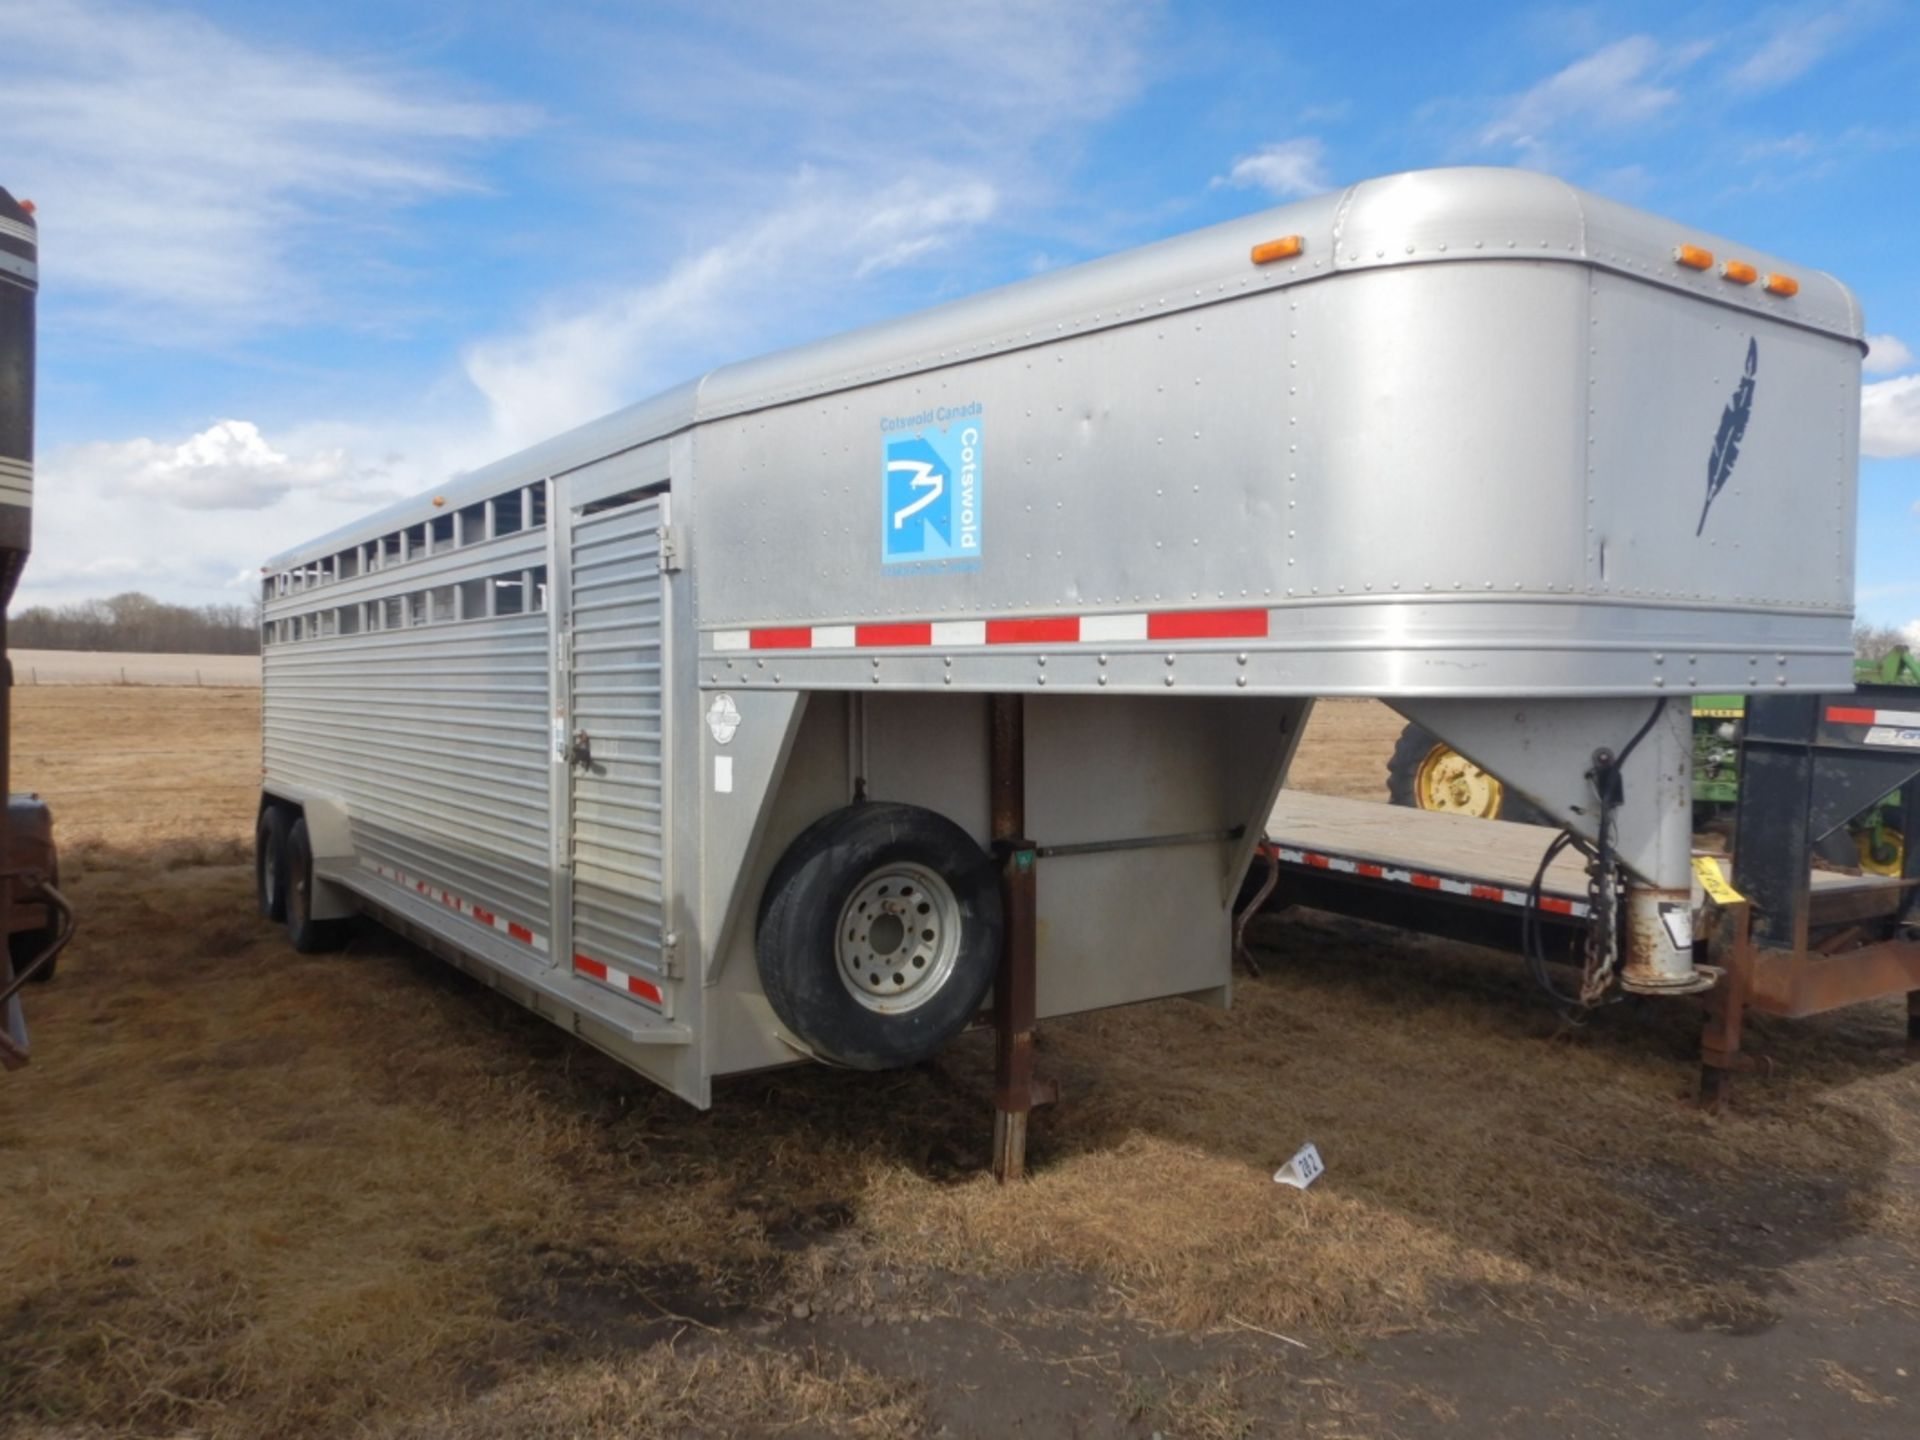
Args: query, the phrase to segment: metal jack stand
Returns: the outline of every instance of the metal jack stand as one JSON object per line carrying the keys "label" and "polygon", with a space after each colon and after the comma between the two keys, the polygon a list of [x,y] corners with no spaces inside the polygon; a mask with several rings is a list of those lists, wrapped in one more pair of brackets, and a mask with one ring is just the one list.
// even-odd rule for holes
{"label": "metal jack stand", "polygon": [[1024,721],[1021,696],[996,694],[989,701],[990,744],[991,840],[1000,868],[1005,931],[994,992],[994,1022],[996,1038],[995,1109],[992,1169],[1001,1184],[1025,1175],[1028,1116],[1034,1107],[1057,1099],[1056,1086],[1034,1079],[1034,1033],[1036,1009],[1036,920],[1037,916],[1036,847],[1026,835]]}

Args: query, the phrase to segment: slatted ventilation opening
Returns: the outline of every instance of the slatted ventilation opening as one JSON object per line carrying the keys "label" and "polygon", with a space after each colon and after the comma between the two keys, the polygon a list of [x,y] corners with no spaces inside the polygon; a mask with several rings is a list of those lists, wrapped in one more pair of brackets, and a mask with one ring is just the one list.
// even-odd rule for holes
{"label": "slatted ventilation opening", "polygon": [[[592,764],[572,771],[573,947],[577,970],[645,1005],[668,1007],[664,945],[667,874],[664,738],[664,596],[660,568],[661,501],[652,499],[580,516],[573,529],[570,587],[573,644],[572,723],[590,738]],[[610,970],[612,981],[594,971]]]}

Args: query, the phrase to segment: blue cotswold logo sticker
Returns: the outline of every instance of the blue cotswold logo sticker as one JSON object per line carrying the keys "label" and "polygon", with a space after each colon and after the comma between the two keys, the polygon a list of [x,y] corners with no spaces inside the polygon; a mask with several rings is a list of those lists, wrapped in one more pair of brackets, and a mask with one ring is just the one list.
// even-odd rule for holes
{"label": "blue cotswold logo sticker", "polygon": [[975,417],[911,435],[889,435],[883,441],[882,561],[887,566],[920,565],[955,569],[979,560],[981,548],[981,453],[983,430],[977,406],[969,406]]}

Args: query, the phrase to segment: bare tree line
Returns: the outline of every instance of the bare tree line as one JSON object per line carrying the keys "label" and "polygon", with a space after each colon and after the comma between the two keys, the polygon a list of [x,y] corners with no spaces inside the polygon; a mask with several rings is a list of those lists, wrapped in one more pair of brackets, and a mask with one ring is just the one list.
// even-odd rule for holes
{"label": "bare tree line", "polygon": [[1857,658],[1878,661],[1896,649],[1912,648],[1906,631],[1899,627],[1873,625],[1858,622],[1853,629],[1854,650]]}
{"label": "bare tree line", "polygon": [[32,606],[15,613],[8,619],[8,642],[17,648],[146,653],[257,654],[261,644],[256,606],[241,603],[186,606],[163,602],[141,593],[130,592],[103,599],[91,599],[58,606]]}

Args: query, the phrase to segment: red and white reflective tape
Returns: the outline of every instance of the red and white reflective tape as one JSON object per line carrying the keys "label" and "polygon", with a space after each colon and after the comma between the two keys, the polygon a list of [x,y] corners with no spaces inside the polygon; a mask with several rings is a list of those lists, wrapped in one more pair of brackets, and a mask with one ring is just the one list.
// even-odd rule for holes
{"label": "red and white reflective tape", "polygon": [[1830,706],[1826,712],[1829,723],[1868,726],[1862,741],[1865,745],[1920,750],[1920,712],[1859,707]]}
{"label": "red and white reflective tape", "polygon": [[1826,718],[1830,723],[1911,728],[1920,727],[1920,711],[1887,710],[1859,707],[1829,706]]}
{"label": "red and white reflective tape", "polygon": [[986,620],[961,620],[777,627],[714,631],[710,637],[714,652],[781,650],[833,651],[878,648],[980,648],[1005,645],[1065,645],[1217,639],[1261,639],[1270,634],[1270,612],[1264,609],[1193,610]]}
{"label": "red and white reflective tape", "polygon": [[[1523,908],[1528,904],[1528,892],[1510,888],[1281,845],[1273,847],[1283,863],[1347,874]],[[1586,902],[1543,893],[1540,907],[1548,912],[1579,918],[1588,915]]]}
{"label": "red and white reflective tape", "polygon": [[380,877],[464,915],[544,954],[548,949],[548,939],[527,926],[506,919],[484,906],[392,867],[373,860],[363,859],[362,865]]}
{"label": "red and white reflective tape", "polygon": [[664,997],[659,987],[645,978],[632,974],[612,965],[575,952],[573,959],[574,971],[624,994],[645,1000],[656,1006],[664,1005]]}

